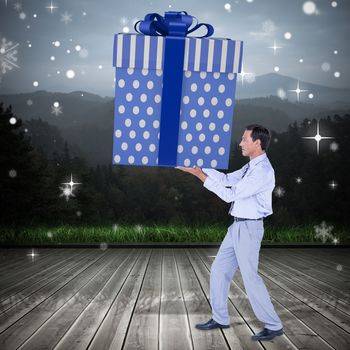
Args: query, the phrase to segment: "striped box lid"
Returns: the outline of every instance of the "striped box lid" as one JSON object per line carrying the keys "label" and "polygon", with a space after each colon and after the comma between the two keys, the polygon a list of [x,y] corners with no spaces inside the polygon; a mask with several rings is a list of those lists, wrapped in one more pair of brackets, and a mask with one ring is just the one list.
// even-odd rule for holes
{"label": "striped box lid", "polygon": [[[185,37],[184,71],[199,71],[229,73],[241,73],[242,60],[243,42],[236,40],[216,38],[205,38]],[[130,34],[120,33],[115,35],[114,39],[113,66],[120,68],[159,69],[163,69],[164,55],[165,37],[161,36],[151,36],[140,34]]]}

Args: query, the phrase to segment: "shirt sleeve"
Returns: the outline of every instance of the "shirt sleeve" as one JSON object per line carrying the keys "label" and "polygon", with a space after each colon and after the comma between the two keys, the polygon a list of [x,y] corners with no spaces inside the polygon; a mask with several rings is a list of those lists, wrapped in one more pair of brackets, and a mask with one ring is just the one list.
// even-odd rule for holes
{"label": "shirt sleeve", "polygon": [[223,200],[228,203],[235,201],[239,199],[250,197],[263,191],[268,183],[272,180],[272,172],[266,168],[257,166],[252,171],[230,188],[227,188],[222,184],[209,176],[206,179],[203,184],[204,187],[213,192],[219,197]]}
{"label": "shirt sleeve", "polygon": [[237,183],[241,178],[243,173],[242,174],[242,169],[240,169],[231,173],[225,174],[216,170],[217,169],[206,168],[202,168],[202,170],[206,175],[224,186],[231,186]]}

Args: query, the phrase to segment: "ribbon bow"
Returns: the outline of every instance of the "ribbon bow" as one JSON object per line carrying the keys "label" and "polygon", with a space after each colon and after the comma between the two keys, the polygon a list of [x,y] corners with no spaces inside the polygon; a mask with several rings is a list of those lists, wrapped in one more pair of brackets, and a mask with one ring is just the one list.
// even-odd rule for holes
{"label": "ribbon bow", "polygon": [[[195,17],[188,15],[186,11],[176,12],[178,11],[166,11],[164,17],[156,13],[151,13],[146,15],[144,19],[139,21],[135,23],[134,28],[136,32],[148,35],[155,36],[176,36],[185,37],[186,35],[195,31],[199,28],[203,26],[207,27],[207,33],[199,38],[209,37],[214,34],[214,29],[212,25],[205,23],[198,23],[191,29],[189,29],[192,24]],[[137,28],[138,23],[139,27]]]}

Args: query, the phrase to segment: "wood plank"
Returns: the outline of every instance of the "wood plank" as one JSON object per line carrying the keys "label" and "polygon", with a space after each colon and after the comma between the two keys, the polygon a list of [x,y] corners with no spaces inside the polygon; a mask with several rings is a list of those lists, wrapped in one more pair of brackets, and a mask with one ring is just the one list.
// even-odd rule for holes
{"label": "wood plank", "polygon": [[[15,312],[14,308],[10,309],[11,313],[10,317],[6,317],[7,312],[0,316],[0,348],[5,349],[14,348],[20,346],[29,337],[49,318],[71,298],[112,260],[112,254],[110,250],[103,252],[96,252],[96,258],[89,262],[67,278],[64,278],[58,288],[51,289],[48,294],[44,292],[47,290],[41,291],[40,298],[31,298],[26,305],[22,305],[22,309],[20,313],[21,318],[19,320],[19,314]],[[15,318],[16,322],[13,322]]]}
{"label": "wood plank", "polygon": [[[96,317],[96,313],[91,313],[91,311],[98,312],[97,307],[101,301],[108,299],[108,296],[103,295],[102,290],[106,290],[106,284],[109,289],[111,279],[115,276],[117,271],[123,271],[127,274],[138,259],[141,250],[129,250],[118,250],[120,251],[111,250],[111,257],[101,270],[90,279],[81,289],[47,320],[42,324],[40,328],[25,341],[19,348],[20,350],[33,349],[40,350],[51,349],[57,344],[58,340],[62,338],[75,321],[79,322],[83,319],[79,316],[83,314],[87,318],[83,321],[86,326]],[[64,348],[71,349],[71,344]],[[83,312],[88,308],[87,314]]]}
{"label": "wood plank", "polygon": [[81,249],[78,253],[65,259],[58,263],[53,265],[48,269],[37,273],[19,282],[5,290],[1,295],[0,300],[0,313],[1,313],[28,297],[46,285],[56,280],[60,276],[68,271],[84,259],[93,254],[92,249]]}

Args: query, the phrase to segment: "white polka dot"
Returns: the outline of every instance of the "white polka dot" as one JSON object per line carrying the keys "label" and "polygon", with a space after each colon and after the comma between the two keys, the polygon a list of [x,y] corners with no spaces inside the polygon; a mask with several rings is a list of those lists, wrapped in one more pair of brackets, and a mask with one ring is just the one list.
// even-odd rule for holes
{"label": "white polka dot", "polygon": [[185,71],[185,74],[186,78],[192,77],[191,76],[191,71]]}
{"label": "white polka dot", "polygon": [[156,148],[155,144],[150,144],[149,147],[150,152],[154,152],[156,149]]}
{"label": "white polka dot", "polygon": [[184,121],[181,123],[181,127],[183,130],[187,129],[188,125],[186,121]]}
{"label": "white polka dot", "polygon": [[204,90],[205,92],[209,92],[211,89],[211,85],[208,83],[207,82],[204,86]]}
{"label": "white polka dot", "polygon": [[221,119],[223,118],[224,114],[225,113],[221,110],[219,110],[217,114],[218,118]]}
{"label": "white polka dot", "polygon": [[121,159],[120,155],[115,155],[114,157],[114,161],[117,163],[118,163],[122,160]]}
{"label": "white polka dot", "polygon": [[213,136],[213,140],[215,143],[219,142],[220,138],[218,134],[216,134]]}
{"label": "white polka dot", "polygon": [[233,80],[235,77],[233,73],[229,73],[228,75],[228,79],[231,80]]}
{"label": "white polka dot", "polygon": [[129,156],[128,158],[128,162],[131,164],[133,164],[135,160],[134,156]]}
{"label": "white polka dot", "polygon": [[154,128],[159,128],[160,124],[158,120],[154,120],[153,125]]}
{"label": "white polka dot", "polygon": [[225,152],[225,148],[224,147],[220,147],[218,151],[219,155],[223,155]]}
{"label": "white polka dot", "polygon": [[148,107],[146,111],[148,115],[152,115],[153,113],[153,108],[152,107]]}
{"label": "white polka dot", "polygon": [[208,118],[210,115],[210,111],[207,109],[206,108],[203,112],[203,116],[206,118]]}
{"label": "white polka dot", "polygon": [[200,77],[201,79],[205,79],[207,75],[207,73],[203,71],[204,72],[200,72]]}
{"label": "white polka dot", "polygon": [[217,165],[217,161],[216,160],[212,160],[211,162],[211,166],[214,167],[218,166]]}
{"label": "white polka dot", "polygon": [[225,91],[225,85],[221,84],[220,83],[218,90],[221,94],[222,93]]}
{"label": "white polka dot", "polygon": [[141,94],[140,98],[141,102],[146,102],[147,100],[147,95],[145,94]]}
{"label": "white polka dot", "polygon": [[128,102],[132,101],[133,97],[134,96],[130,93],[127,93],[126,95],[126,99]]}
{"label": "white polka dot", "polygon": [[197,91],[197,85],[198,84],[194,83],[192,84],[191,85],[191,91],[193,92]]}
{"label": "white polka dot", "polygon": [[137,143],[135,146],[135,150],[137,151],[141,151],[142,149],[142,144],[141,143]]}
{"label": "white polka dot", "polygon": [[193,119],[197,114],[196,110],[195,109],[191,109],[190,114],[190,115]]}
{"label": "white polka dot", "polygon": [[139,88],[140,83],[139,82],[138,80],[134,80],[133,82],[133,86],[135,89]]}
{"label": "white polka dot", "polygon": [[127,150],[128,148],[128,144],[125,142],[124,141],[121,145],[121,149],[123,150]]}
{"label": "white polka dot", "polygon": [[149,72],[148,69],[142,69],[142,75],[147,76]]}
{"label": "white polka dot", "polygon": [[196,130],[198,131],[202,130],[203,125],[201,124],[203,123],[198,122],[196,125]]}
{"label": "white polka dot", "polygon": [[122,131],[119,129],[118,128],[115,132],[115,136],[118,138],[122,136]]}
{"label": "white polka dot", "polygon": [[128,74],[131,75],[134,73],[134,69],[132,68],[128,68],[127,71]]}
{"label": "white polka dot", "polygon": [[144,164],[148,164],[148,157],[147,156],[143,156],[142,159],[142,163]]}
{"label": "white polka dot", "polygon": [[128,127],[132,126],[131,125],[131,119],[127,118],[125,121],[125,125]]}
{"label": "white polka dot", "polygon": [[230,130],[230,128],[229,124],[225,123],[223,126],[223,130],[226,132]]}
{"label": "white polka dot", "polygon": [[190,158],[189,160],[188,158],[184,160],[184,165],[188,167],[190,164]]}
{"label": "white polka dot", "polygon": [[198,152],[198,147],[197,146],[193,146],[191,150],[192,154],[197,154]]}
{"label": "white polka dot", "polygon": [[157,104],[158,103],[161,101],[161,97],[158,93],[156,96],[155,94],[154,100]]}
{"label": "white polka dot", "polygon": [[199,139],[201,142],[205,141],[206,136],[204,135],[206,134],[202,133],[199,135]]}
{"label": "white polka dot", "polygon": [[139,113],[139,107],[138,106],[134,106],[133,109],[133,114],[138,115]]}
{"label": "white polka dot", "polygon": [[182,145],[178,145],[177,150],[178,153],[182,153],[184,149]]}
{"label": "white polka dot", "polygon": [[192,139],[192,134],[191,133],[187,133],[186,136],[186,141],[190,142]]}
{"label": "white polka dot", "polygon": [[217,105],[218,101],[219,100],[215,97],[214,96],[211,100],[211,104],[214,106]]}
{"label": "white polka dot", "polygon": [[153,81],[148,81],[147,84],[147,88],[149,89],[153,89],[154,85]]}
{"label": "white polka dot", "polygon": [[218,79],[220,77],[220,73],[218,72],[214,72],[213,77],[215,78],[213,79]]}
{"label": "white polka dot", "polygon": [[184,96],[183,98],[183,102],[184,104],[188,104],[190,100],[188,96]]}
{"label": "white polka dot", "polygon": [[119,113],[123,114],[125,111],[125,107],[122,105],[121,104],[118,108]]}
{"label": "white polka dot", "polygon": [[129,137],[132,139],[134,139],[136,137],[136,133],[135,130],[131,130],[129,133]]}
{"label": "white polka dot", "polygon": [[211,147],[210,146],[206,146],[204,150],[204,151],[206,154],[210,154],[211,152]]}
{"label": "white polka dot", "polygon": [[225,102],[226,106],[228,106],[228,107],[232,105],[232,99],[231,98],[227,98]]}
{"label": "white polka dot", "polygon": [[119,79],[118,84],[119,87],[122,88],[125,86],[125,80],[123,79]]}
{"label": "white polka dot", "polygon": [[198,105],[202,106],[203,105],[205,101],[203,97],[199,97],[198,100]]}
{"label": "white polka dot", "polygon": [[147,131],[146,130],[143,134],[143,138],[146,139],[148,139],[150,137],[150,133]]}
{"label": "white polka dot", "polygon": [[142,118],[139,122],[139,126],[142,128],[144,128],[146,124],[145,120],[143,119]]}
{"label": "white polka dot", "polygon": [[197,164],[198,166],[202,166],[204,162],[203,163],[203,158],[202,160],[201,158],[197,160]]}
{"label": "white polka dot", "polygon": [[209,130],[213,131],[213,129],[214,131],[216,127],[215,123],[210,123],[209,126]]}
{"label": "white polka dot", "polygon": [[161,75],[162,77],[163,71],[159,69],[158,69],[156,71],[156,75],[160,77]]}

